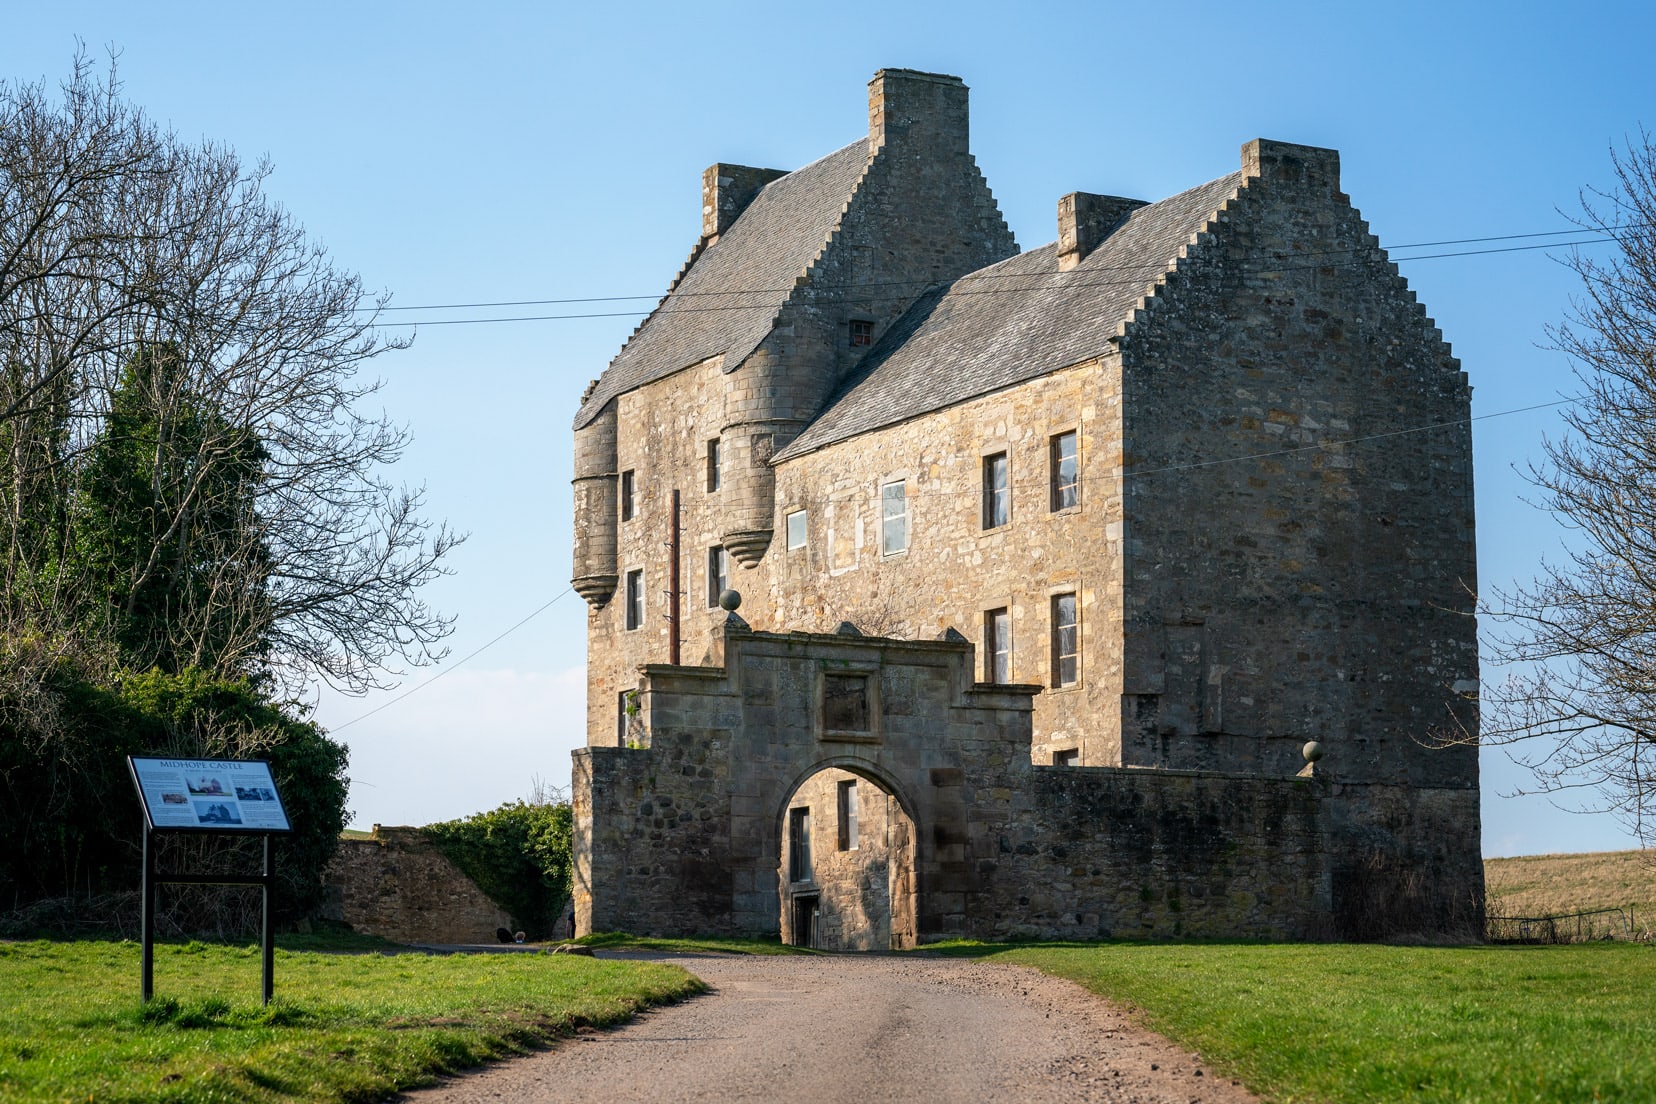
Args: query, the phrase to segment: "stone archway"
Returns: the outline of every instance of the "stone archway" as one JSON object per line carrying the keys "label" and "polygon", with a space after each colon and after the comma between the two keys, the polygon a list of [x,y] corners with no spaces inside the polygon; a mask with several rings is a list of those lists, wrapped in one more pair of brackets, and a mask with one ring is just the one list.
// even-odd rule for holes
{"label": "stone archway", "polygon": [[899,786],[867,762],[838,757],[812,766],[785,791],[777,816],[780,850],[777,866],[780,932],[784,943],[838,951],[866,951],[913,948],[917,943],[916,826]]}

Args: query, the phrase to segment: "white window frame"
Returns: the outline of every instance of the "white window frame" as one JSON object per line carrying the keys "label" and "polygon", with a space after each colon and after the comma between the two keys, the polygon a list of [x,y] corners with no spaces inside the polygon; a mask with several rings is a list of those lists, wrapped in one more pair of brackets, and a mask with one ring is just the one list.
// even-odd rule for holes
{"label": "white window frame", "polygon": [[643,568],[633,568],[624,573],[624,631],[636,631],[642,628],[644,623],[646,606]]}
{"label": "white window frame", "polygon": [[[808,542],[808,512],[805,508],[789,512],[785,516],[786,547],[789,552],[804,548]],[[795,540],[794,524],[796,518],[799,523],[798,541]]]}
{"label": "white window frame", "polygon": [[[881,520],[881,557],[889,557],[903,554],[908,551],[911,537],[905,479],[899,479],[882,484],[880,488]],[[892,501],[901,502],[901,512],[891,513]],[[890,493],[894,488],[898,493],[894,496]]]}

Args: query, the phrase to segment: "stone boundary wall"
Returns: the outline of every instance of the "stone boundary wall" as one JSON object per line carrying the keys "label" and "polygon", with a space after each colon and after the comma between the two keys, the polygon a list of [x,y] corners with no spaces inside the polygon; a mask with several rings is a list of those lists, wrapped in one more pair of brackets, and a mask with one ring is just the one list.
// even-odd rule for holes
{"label": "stone boundary wall", "polygon": [[327,895],[322,911],[323,918],[348,923],[355,931],[403,943],[495,943],[497,928],[517,929],[513,921],[415,827],[374,825],[371,840],[341,839],[336,854],[323,875]]}
{"label": "stone boundary wall", "polygon": [[992,938],[1246,938],[1296,940],[1329,938],[1332,931],[1327,785],[1312,778],[1277,779],[1221,773],[1037,766],[1032,769],[1032,808],[1027,821],[1007,825],[994,842],[1000,857],[991,861],[989,912],[977,927]]}
{"label": "stone boundary wall", "polygon": [[[1334,935],[1330,838],[1336,801],[1328,780],[1132,768],[1038,768],[1030,763],[1030,698],[1039,688],[972,686],[970,644],[751,632],[733,618],[724,635],[721,668],[649,666],[640,671],[642,733],[637,747],[587,747],[574,752],[575,898],[582,931],[625,930],[648,935],[776,935],[781,927],[782,818],[794,792],[823,770],[848,771],[890,793],[915,825],[913,869],[919,942],[950,937],[1096,938],[1106,936],[1316,939]],[[858,740],[823,732],[810,704],[825,673],[867,672],[883,722]]]}

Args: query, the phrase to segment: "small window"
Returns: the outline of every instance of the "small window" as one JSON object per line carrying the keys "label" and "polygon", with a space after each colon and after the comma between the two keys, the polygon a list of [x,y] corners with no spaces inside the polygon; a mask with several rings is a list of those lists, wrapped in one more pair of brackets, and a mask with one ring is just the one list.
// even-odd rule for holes
{"label": "small window", "polygon": [[906,483],[896,482],[882,486],[882,554],[888,556],[904,552],[908,549],[909,531],[906,504]]}
{"label": "small window", "polygon": [[850,320],[849,325],[849,342],[851,347],[856,348],[868,347],[872,345],[874,325],[872,321],[862,320]]}
{"label": "small window", "polygon": [[1079,482],[1076,433],[1071,431],[1053,436],[1050,440],[1050,466],[1051,510],[1056,511],[1076,507],[1079,499]]}
{"label": "small window", "polygon": [[708,549],[707,560],[707,578],[708,608],[718,607],[720,596],[728,587],[728,553],[724,547],[716,545]]}
{"label": "small window", "polygon": [[719,491],[721,483],[720,458],[720,440],[716,438],[708,441],[706,445],[706,489],[709,493]]}
{"label": "small window", "polygon": [[632,520],[635,515],[635,474],[633,470],[628,470],[621,473],[620,480],[620,518],[623,522]]}
{"label": "small window", "polygon": [[870,712],[868,698],[868,675],[855,675],[825,674],[823,686],[823,725],[825,730],[843,732],[870,732]]}
{"label": "small window", "polygon": [[807,542],[807,510],[797,510],[786,515],[786,547],[790,551],[804,548]]}
{"label": "small window", "polygon": [[789,813],[789,882],[806,882],[812,880],[811,841],[811,820],[809,807],[792,808]]}
{"label": "small window", "polygon": [[1078,632],[1076,594],[1071,593],[1053,596],[1051,600],[1052,652],[1052,673],[1051,684],[1055,687],[1064,687],[1076,684],[1078,680]]}
{"label": "small window", "polygon": [[982,514],[983,529],[991,529],[1007,525],[1009,521],[1010,507],[1009,472],[1008,454],[1004,451],[983,457]]}
{"label": "small window", "polygon": [[636,630],[642,626],[644,618],[644,574],[642,569],[627,571],[625,578],[625,629]]}
{"label": "small window", "polygon": [[1011,682],[1012,639],[1010,609],[1005,607],[987,611],[984,616],[985,682],[997,684],[1006,684]]}
{"label": "small window", "polygon": [[619,691],[618,696],[617,729],[617,746],[625,747],[629,733],[640,708],[636,688]]}
{"label": "small window", "polygon": [[839,851],[858,850],[858,830],[859,798],[857,784],[853,779],[838,782],[838,847]]}
{"label": "small window", "polygon": [[1053,752],[1052,765],[1062,767],[1075,767],[1080,765],[1080,749],[1073,748]]}

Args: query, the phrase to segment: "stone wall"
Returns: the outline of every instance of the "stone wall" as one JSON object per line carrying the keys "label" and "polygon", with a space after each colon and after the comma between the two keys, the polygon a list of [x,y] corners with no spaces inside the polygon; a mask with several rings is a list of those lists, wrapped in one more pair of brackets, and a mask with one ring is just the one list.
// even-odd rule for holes
{"label": "stone wall", "polygon": [[466,944],[495,943],[497,929],[517,930],[515,922],[428,841],[419,828],[374,826],[372,839],[340,839],[337,853],[323,876],[327,896],[322,916],[349,924],[356,931],[398,942]]}
{"label": "stone wall", "polygon": [[[887,886],[894,905],[891,943],[903,945],[911,885],[914,938],[1123,935],[1313,938],[1332,932],[1329,787],[1315,778],[1275,778],[1134,769],[1034,767],[1029,757],[1031,687],[972,684],[972,645],[963,641],[917,642],[829,635],[753,633],[733,619],[715,643],[721,667],[647,667],[641,676],[640,737],[633,748],[586,748],[575,752],[575,897],[581,930],[625,930],[650,934],[780,934],[784,928],[786,822],[790,807],[833,808],[830,787],[847,778],[865,780],[891,796],[894,821],[913,824],[887,852]],[[866,727],[858,732],[826,726],[825,690],[832,678],[867,679],[870,709]],[[868,872],[824,864],[821,897],[864,900]],[[817,817],[813,826],[817,857],[830,855],[834,817]],[[841,905],[835,914],[840,931],[868,929]]]}

